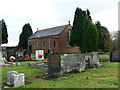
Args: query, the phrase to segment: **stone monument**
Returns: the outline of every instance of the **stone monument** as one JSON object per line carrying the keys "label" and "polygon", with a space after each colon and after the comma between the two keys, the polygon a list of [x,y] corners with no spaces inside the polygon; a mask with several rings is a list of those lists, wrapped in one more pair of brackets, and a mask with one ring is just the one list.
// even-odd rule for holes
{"label": "stone monument", "polygon": [[57,54],[53,52],[55,51],[51,49],[51,51],[47,56],[48,61],[47,62],[47,68],[45,68],[45,77],[48,78],[55,78],[61,76],[61,73],[60,75],[61,71],[61,63],[60,59],[61,61],[60,54]]}
{"label": "stone monument", "polygon": [[25,85],[25,77],[23,73],[19,73],[16,71],[9,71],[8,74],[7,85],[12,86],[16,86]]}
{"label": "stone monument", "polygon": [[77,54],[74,54],[66,56],[65,57],[63,61],[63,72],[66,73],[70,72],[74,70],[81,72],[81,71],[85,71],[86,65],[85,60],[85,56],[83,55]]}
{"label": "stone monument", "polygon": [[112,51],[110,54],[110,62],[120,62],[120,50],[115,50],[117,51]]}
{"label": "stone monument", "polygon": [[102,64],[99,64],[99,61],[98,52],[91,52],[89,56],[89,61],[88,65],[91,67],[97,67],[98,68],[102,66]]}

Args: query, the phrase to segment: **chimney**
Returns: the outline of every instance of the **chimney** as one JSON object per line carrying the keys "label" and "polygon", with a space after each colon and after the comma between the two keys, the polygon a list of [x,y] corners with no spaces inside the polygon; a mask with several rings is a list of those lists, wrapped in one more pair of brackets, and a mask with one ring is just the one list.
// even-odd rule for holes
{"label": "chimney", "polygon": [[68,22],[70,26],[70,21],[68,21]]}
{"label": "chimney", "polygon": [[38,32],[38,27],[37,30]]}

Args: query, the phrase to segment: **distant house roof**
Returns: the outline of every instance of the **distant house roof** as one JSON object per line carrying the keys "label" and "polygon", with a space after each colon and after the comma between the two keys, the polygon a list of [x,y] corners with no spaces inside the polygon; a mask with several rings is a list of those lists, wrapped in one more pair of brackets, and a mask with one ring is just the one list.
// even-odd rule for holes
{"label": "distant house roof", "polygon": [[31,35],[28,39],[40,38],[50,36],[59,35],[66,27],[67,26],[69,25],[61,25],[63,26],[59,26],[51,28],[40,30],[36,31],[33,35]]}

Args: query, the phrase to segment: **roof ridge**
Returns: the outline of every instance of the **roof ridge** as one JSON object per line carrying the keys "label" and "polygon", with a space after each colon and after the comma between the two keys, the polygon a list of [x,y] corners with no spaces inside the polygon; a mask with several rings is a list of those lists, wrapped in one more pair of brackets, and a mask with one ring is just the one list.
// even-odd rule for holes
{"label": "roof ridge", "polygon": [[40,30],[36,31],[37,32],[47,30],[60,27],[63,26],[67,26],[68,24],[64,25],[62,25],[53,27]]}

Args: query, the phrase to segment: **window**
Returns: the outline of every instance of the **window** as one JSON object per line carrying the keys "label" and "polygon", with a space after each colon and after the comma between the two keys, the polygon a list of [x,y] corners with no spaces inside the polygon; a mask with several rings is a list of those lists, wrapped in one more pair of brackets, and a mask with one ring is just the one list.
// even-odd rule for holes
{"label": "window", "polygon": [[67,47],[71,47],[69,43],[70,42],[71,34],[71,30],[69,29],[67,33]]}
{"label": "window", "polygon": [[47,47],[46,46],[46,44],[44,40],[43,42],[43,48]]}
{"label": "window", "polygon": [[55,40],[53,43],[53,47],[56,48],[57,46],[57,42]]}
{"label": "window", "polygon": [[38,48],[38,41],[36,41],[36,48]]}

